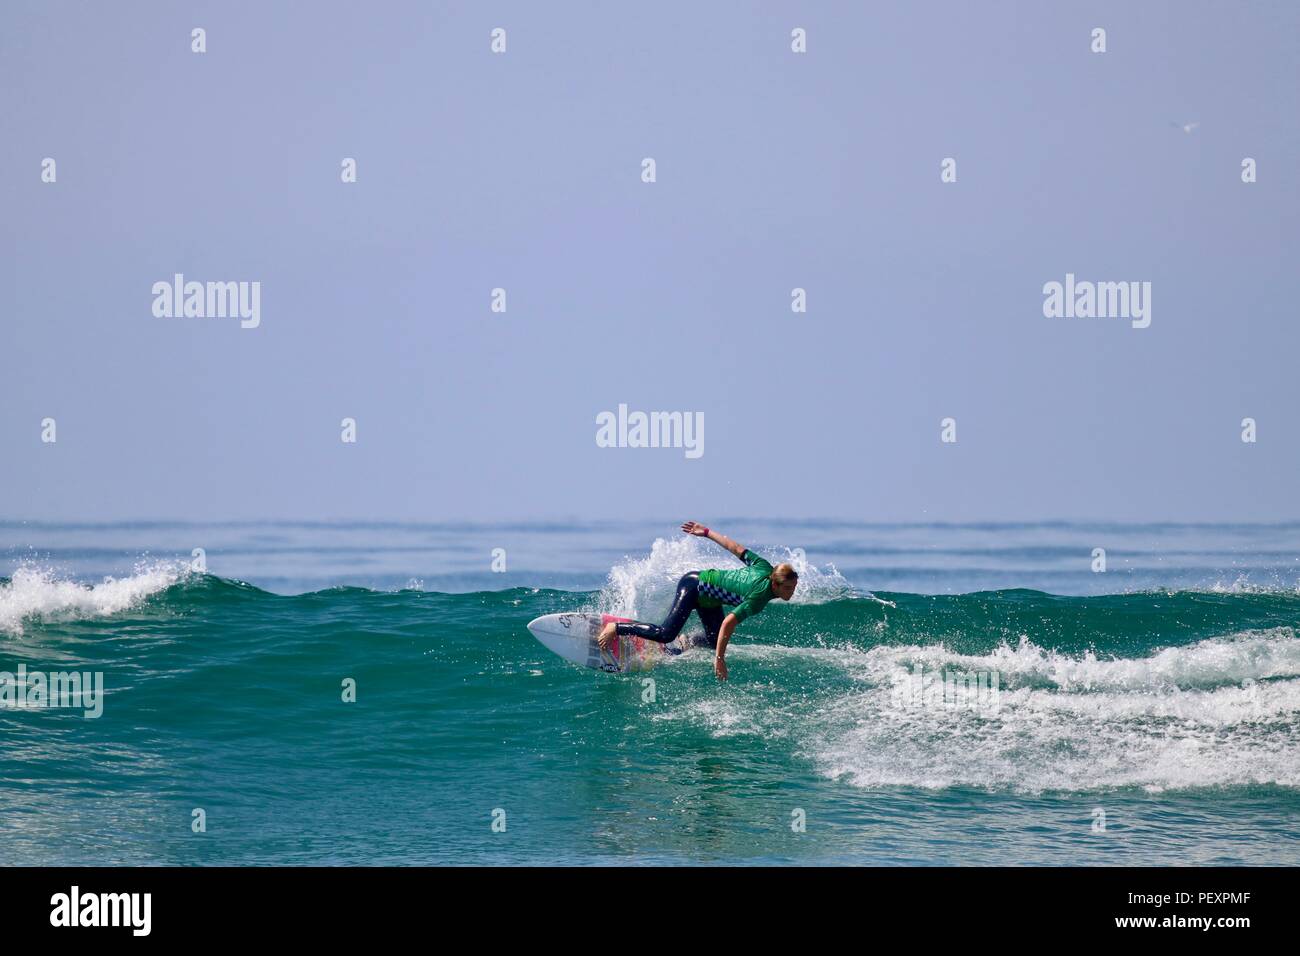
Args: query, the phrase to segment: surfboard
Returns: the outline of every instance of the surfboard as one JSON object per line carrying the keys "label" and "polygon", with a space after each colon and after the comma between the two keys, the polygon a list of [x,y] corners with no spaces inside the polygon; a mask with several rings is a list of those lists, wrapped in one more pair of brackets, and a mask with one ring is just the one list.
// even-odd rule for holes
{"label": "surfboard", "polygon": [[620,636],[607,652],[601,650],[596,639],[603,625],[611,621],[631,621],[620,617],[574,612],[543,615],[529,623],[527,628],[537,640],[560,657],[577,664],[611,673],[624,673],[646,671],[704,641],[703,634],[680,635],[672,642],[665,644],[634,636]]}

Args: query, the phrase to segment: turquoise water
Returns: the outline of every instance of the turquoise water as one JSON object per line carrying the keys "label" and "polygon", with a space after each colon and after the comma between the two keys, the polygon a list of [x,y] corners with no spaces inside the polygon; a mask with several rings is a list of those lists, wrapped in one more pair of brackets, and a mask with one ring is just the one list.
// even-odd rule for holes
{"label": "turquoise water", "polygon": [[[609,676],[561,662],[532,639],[523,626],[536,615],[581,608],[657,617],[681,571],[728,560],[705,544],[672,536],[671,524],[583,526],[193,525],[0,525],[9,576],[0,580],[0,670],[103,672],[103,716],[88,720],[79,709],[0,709],[0,863],[508,863],[1293,864],[1300,861],[1300,600],[1295,573],[1298,527],[869,526],[840,523],[766,525],[738,520],[722,527],[769,555],[801,564],[801,594],[744,625],[729,657],[732,680],[719,686],[705,656],[693,651],[647,675]],[[998,675],[997,700],[926,701],[900,693],[921,673]],[[1093,547],[1107,547],[1110,571],[1090,572]],[[207,572],[188,569],[192,547],[206,548]],[[505,548],[508,571],[491,572],[492,547]],[[191,832],[194,809],[206,813],[206,833]],[[340,699],[345,679],[356,681],[356,702]]]}

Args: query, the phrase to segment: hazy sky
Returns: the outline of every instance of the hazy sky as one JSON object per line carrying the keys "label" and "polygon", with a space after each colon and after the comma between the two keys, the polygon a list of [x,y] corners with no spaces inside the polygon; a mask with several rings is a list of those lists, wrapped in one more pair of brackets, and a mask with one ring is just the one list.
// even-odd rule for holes
{"label": "hazy sky", "polygon": [[[286,3],[6,3],[0,6],[0,380],[1,514],[21,518],[520,518],[781,515],[910,520],[1077,518],[1226,520],[1295,518],[1300,447],[1297,292],[1300,6],[1294,3]],[[1044,317],[1042,285],[1070,273],[1082,280],[1151,282],[1151,323]],[[261,282],[261,321],[154,317],[152,286],[178,273],[190,280]],[[596,415],[619,407],[704,413],[704,451],[596,447]],[[940,419],[957,420],[957,443],[940,443]],[[806,28],[808,53],[790,52],[793,28]],[[1258,420],[1258,442],[1241,442],[1242,418]],[[357,443],[340,441],[342,418],[357,419]],[[192,28],[206,29],[207,53],[190,52]],[[1090,52],[1092,28],[1106,29],[1107,53]],[[1258,162],[1258,183],[1241,183],[1244,157]],[[808,312],[791,312],[793,288],[807,289]],[[957,183],[939,181],[944,158],[956,158]],[[506,29],[507,53],[490,52],[494,27]],[[506,289],[508,312],[489,311],[495,287]],[[357,159],[358,183],[339,180],[347,157]],[[44,158],[57,161],[57,183],[40,181]],[[57,443],[41,442],[44,418],[56,419]],[[657,182],[641,182],[643,158],[656,160]]]}

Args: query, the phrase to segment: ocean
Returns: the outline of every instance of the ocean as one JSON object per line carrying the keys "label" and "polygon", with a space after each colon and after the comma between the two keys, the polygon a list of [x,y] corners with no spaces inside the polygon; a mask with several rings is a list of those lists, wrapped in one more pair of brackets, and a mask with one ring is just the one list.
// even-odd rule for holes
{"label": "ocean", "polygon": [[[609,675],[564,663],[524,629],[538,615],[581,608],[657,620],[684,570],[735,563],[712,543],[683,537],[672,521],[501,523],[245,522],[0,523],[0,667],[11,694],[0,708],[0,863],[11,864],[737,864],[1016,865],[1297,864],[1300,852],[1300,525],[914,524],[710,519],[709,523],[772,559],[791,560],[802,573],[798,594],[741,625],[728,656],[731,680],[716,682],[707,651],[692,651],[644,675]],[[100,709],[42,706],[34,674],[102,674]]]}

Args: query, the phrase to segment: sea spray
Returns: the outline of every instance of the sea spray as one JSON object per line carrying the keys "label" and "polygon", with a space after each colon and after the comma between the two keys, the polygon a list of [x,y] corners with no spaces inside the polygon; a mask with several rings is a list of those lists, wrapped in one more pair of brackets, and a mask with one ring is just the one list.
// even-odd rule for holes
{"label": "sea spray", "polygon": [[111,616],[127,609],[175,584],[190,574],[187,565],[174,561],[139,563],[133,575],[122,578],[107,577],[94,585],[77,582],[61,576],[52,568],[29,565],[19,566],[8,581],[0,580],[0,634],[21,635],[25,623]]}
{"label": "sea spray", "polygon": [[[707,568],[740,567],[740,562],[711,542],[692,536],[680,536],[669,539],[656,538],[645,557],[626,557],[611,569],[606,583],[597,596],[591,610],[643,620],[659,620],[670,607],[678,580],[686,573]],[[832,565],[821,568],[810,562],[803,549],[783,547],[772,548],[754,547],[755,551],[765,556],[774,564],[790,562],[799,575],[799,585],[790,604],[815,604],[852,597],[858,593]]]}

